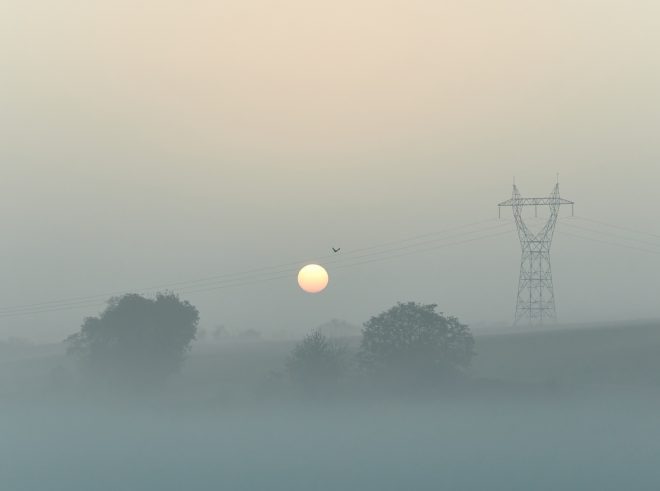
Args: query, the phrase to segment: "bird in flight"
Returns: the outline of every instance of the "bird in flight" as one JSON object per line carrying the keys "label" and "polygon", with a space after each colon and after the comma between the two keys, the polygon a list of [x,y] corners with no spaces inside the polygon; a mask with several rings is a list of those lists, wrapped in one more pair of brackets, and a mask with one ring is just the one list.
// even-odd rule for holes
{"label": "bird in flight", "polygon": [[336,248],[332,247],[332,251],[335,253],[337,253],[342,249],[340,248]]}

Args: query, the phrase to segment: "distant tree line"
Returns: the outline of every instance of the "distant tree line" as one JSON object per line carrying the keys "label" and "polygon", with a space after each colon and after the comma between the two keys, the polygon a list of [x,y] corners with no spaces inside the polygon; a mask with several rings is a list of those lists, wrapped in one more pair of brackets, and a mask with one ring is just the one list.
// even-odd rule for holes
{"label": "distant tree line", "polygon": [[[346,378],[366,380],[373,385],[428,389],[461,377],[469,367],[474,354],[474,339],[469,329],[456,318],[436,311],[437,305],[409,302],[397,304],[364,323],[359,344],[352,354],[348,344],[327,334],[352,334],[356,328],[343,321],[333,320],[308,334],[294,347],[286,363],[286,371],[293,386],[307,395],[321,396],[335,393]],[[143,391],[158,387],[179,370],[198,332],[199,312],[194,306],[171,293],[159,293],[152,300],[134,293],[111,299],[100,316],[85,318],[80,331],[66,338],[67,352],[77,360],[85,380],[97,387],[126,387]]]}

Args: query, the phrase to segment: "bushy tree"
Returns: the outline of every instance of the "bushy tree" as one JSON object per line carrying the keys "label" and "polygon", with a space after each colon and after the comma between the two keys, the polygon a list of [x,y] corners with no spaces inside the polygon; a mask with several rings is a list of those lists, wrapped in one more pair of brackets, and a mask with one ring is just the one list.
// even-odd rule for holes
{"label": "bushy tree", "polygon": [[78,357],[85,373],[95,382],[104,382],[141,388],[160,383],[179,370],[185,355],[195,337],[199,318],[198,310],[186,301],[181,301],[176,295],[168,293],[158,293],[154,299],[149,299],[137,294],[129,294],[111,299],[99,317],[86,318],[79,332],[67,338],[68,353]]}
{"label": "bushy tree", "polygon": [[297,387],[308,394],[317,395],[334,390],[339,380],[344,375],[346,359],[346,347],[336,341],[328,339],[320,330],[316,329],[307,335],[294,348],[287,362],[287,368],[292,381]]}
{"label": "bushy tree", "polygon": [[432,383],[441,379],[454,376],[468,367],[474,354],[474,340],[467,326],[460,323],[457,318],[444,315],[435,311],[437,304],[399,303],[388,310],[372,318],[364,324],[360,349],[360,361],[372,374],[380,375],[389,380],[423,383]]}

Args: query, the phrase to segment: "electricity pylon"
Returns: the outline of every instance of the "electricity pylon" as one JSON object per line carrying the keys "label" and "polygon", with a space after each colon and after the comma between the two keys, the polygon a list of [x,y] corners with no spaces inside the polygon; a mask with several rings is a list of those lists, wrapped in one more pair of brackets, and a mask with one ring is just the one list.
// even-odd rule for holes
{"label": "electricity pylon", "polygon": [[[515,317],[515,324],[525,320],[531,325],[542,325],[548,322],[552,323],[556,322],[556,310],[550,259],[550,249],[559,212],[561,205],[574,205],[574,202],[564,199],[560,197],[558,181],[550,196],[541,198],[522,198],[514,181],[512,198],[499,204],[501,214],[501,207],[512,207],[514,217],[522,249],[522,254]],[[522,214],[523,208],[534,206],[538,217],[538,206],[548,206],[550,214],[543,228],[537,232],[532,232],[525,223]]]}

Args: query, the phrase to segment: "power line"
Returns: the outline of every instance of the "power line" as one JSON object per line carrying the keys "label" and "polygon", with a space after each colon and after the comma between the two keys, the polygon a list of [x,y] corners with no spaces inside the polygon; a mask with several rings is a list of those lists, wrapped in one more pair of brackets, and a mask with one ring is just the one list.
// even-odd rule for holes
{"label": "power line", "polygon": [[[42,307],[77,306],[82,303],[87,306],[89,302],[98,301],[123,294],[127,291],[134,291],[143,293],[166,289],[173,289],[177,287],[202,285],[208,283],[212,284],[246,280],[261,274],[284,272],[293,267],[299,267],[305,260],[267,266],[184,281],[169,283],[137,289],[128,289],[106,293],[26,304],[0,308],[0,315],[2,314]],[[471,234],[493,229],[504,226],[501,224],[491,227],[469,231],[410,244],[395,249],[375,250],[387,246],[416,241],[420,239],[474,227],[495,221],[497,219],[489,219],[460,226],[365,247],[346,252],[340,256],[334,255],[327,255],[316,258],[317,261],[324,261],[324,264],[333,264],[351,259],[350,256],[363,251],[377,250],[373,253],[357,256],[356,258],[366,257],[372,254],[383,254],[396,250],[400,250],[440,241],[459,236]]]}
{"label": "power line", "polygon": [[558,230],[559,234],[582,239],[609,245],[640,251],[652,254],[660,254],[660,251],[646,249],[625,244],[618,243],[581,235],[568,232],[562,230]]}
{"label": "power line", "polygon": [[[393,255],[345,264],[340,265],[334,268],[335,270],[340,269],[344,269],[375,262],[385,261],[409,255],[427,252],[452,246],[459,245],[509,234],[513,232],[512,228],[505,231],[472,238],[429,247],[422,249],[414,250]],[[229,287],[241,286],[261,282],[261,281],[251,281],[253,282],[230,285],[223,285],[187,291],[184,290],[180,293],[196,293],[216,290]],[[262,281],[267,281],[286,278],[290,278],[290,274],[268,278]]]}
{"label": "power line", "polygon": [[[254,277],[243,281],[235,280],[230,283],[222,284],[195,289],[183,289],[178,292],[184,294],[197,293],[237,287],[277,280],[291,277],[295,270],[293,270],[287,273],[274,276],[262,277]],[[498,236],[511,233],[512,229],[506,231],[468,239],[434,246],[419,250],[415,250],[379,258],[339,266],[337,269],[342,269],[368,263],[387,260],[403,256],[466,243]],[[75,304],[45,307],[0,313],[0,318],[52,312],[104,305],[98,301],[83,301]]]}
{"label": "power line", "polygon": [[633,232],[638,234],[645,235],[657,238],[660,238],[660,234],[657,234],[626,227],[621,226],[607,223],[602,221],[580,216],[576,216],[572,217],[579,220],[583,220],[609,227],[626,231]]}
{"label": "power line", "polygon": [[[413,249],[426,245],[454,238],[501,228],[507,225],[501,223],[495,226],[464,232],[430,240],[408,244],[404,246],[369,253],[343,259],[331,256],[330,264],[334,264],[368,258],[379,255],[388,254],[384,257],[369,259],[339,266],[338,269],[389,259],[488,238],[503,235],[509,231],[484,236],[474,237],[464,240],[441,244],[421,249]],[[288,278],[296,269],[267,271],[279,267],[276,266],[247,270],[242,277],[228,278],[221,282],[217,281],[213,284],[205,286],[201,284],[197,285],[192,281],[178,283],[179,285],[190,284],[189,288],[181,288],[179,293],[193,293],[223,289]],[[4,308],[0,312],[0,318],[75,309],[103,305],[100,299],[121,294],[121,292],[104,296],[100,295],[67,299],[63,301],[55,301]],[[437,234],[433,233],[397,241],[391,241],[385,244],[394,244],[406,242]],[[378,248],[384,245],[377,245],[354,250],[353,253]],[[458,230],[477,225],[471,224],[448,230]],[[301,261],[286,264],[299,266]],[[393,255],[392,252],[409,251]],[[219,275],[215,278],[226,277],[230,275]],[[256,273],[251,276],[244,275],[252,272]],[[477,223],[483,224],[492,220]],[[143,292],[149,289],[137,290]],[[240,274],[234,273],[234,277]]]}
{"label": "power line", "polygon": [[[478,233],[482,233],[487,231],[500,229],[508,225],[505,223],[499,223],[493,226],[484,228],[480,230],[468,231],[455,234],[445,237],[416,243],[394,248],[390,248],[383,251],[378,251],[344,259],[332,261],[329,261],[325,264],[333,264],[347,260],[351,260],[369,257],[375,255],[404,250],[432,243],[444,241],[450,239]],[[362,248],[353,252],[356,252],[369,249],[370,248]]]}
{"label": "power line", "polygon": [[620,240],[624,240],[641,243],[647,245],[660,248],[660,244],[658,243],[636,238],[624,237],[620,235],[605,231],[598,230],[591,228],[585,227],[581,225],[568,223],[563,222],[563,225],[582,231],[609,236]]}
{"label": "power line", "polygon": [[484,236],[463,240],[451,243],[414,251],[384,258],[378,258],[361,262],[339,266],[334,269],[343,269],[354,266],[376,262],[383,260],[401,257],[406,255],[429,251],[455,245],[460,245],[485,239],[497,237],[510,234],[514,231],[513,227],[502,232],[492,234]]}

